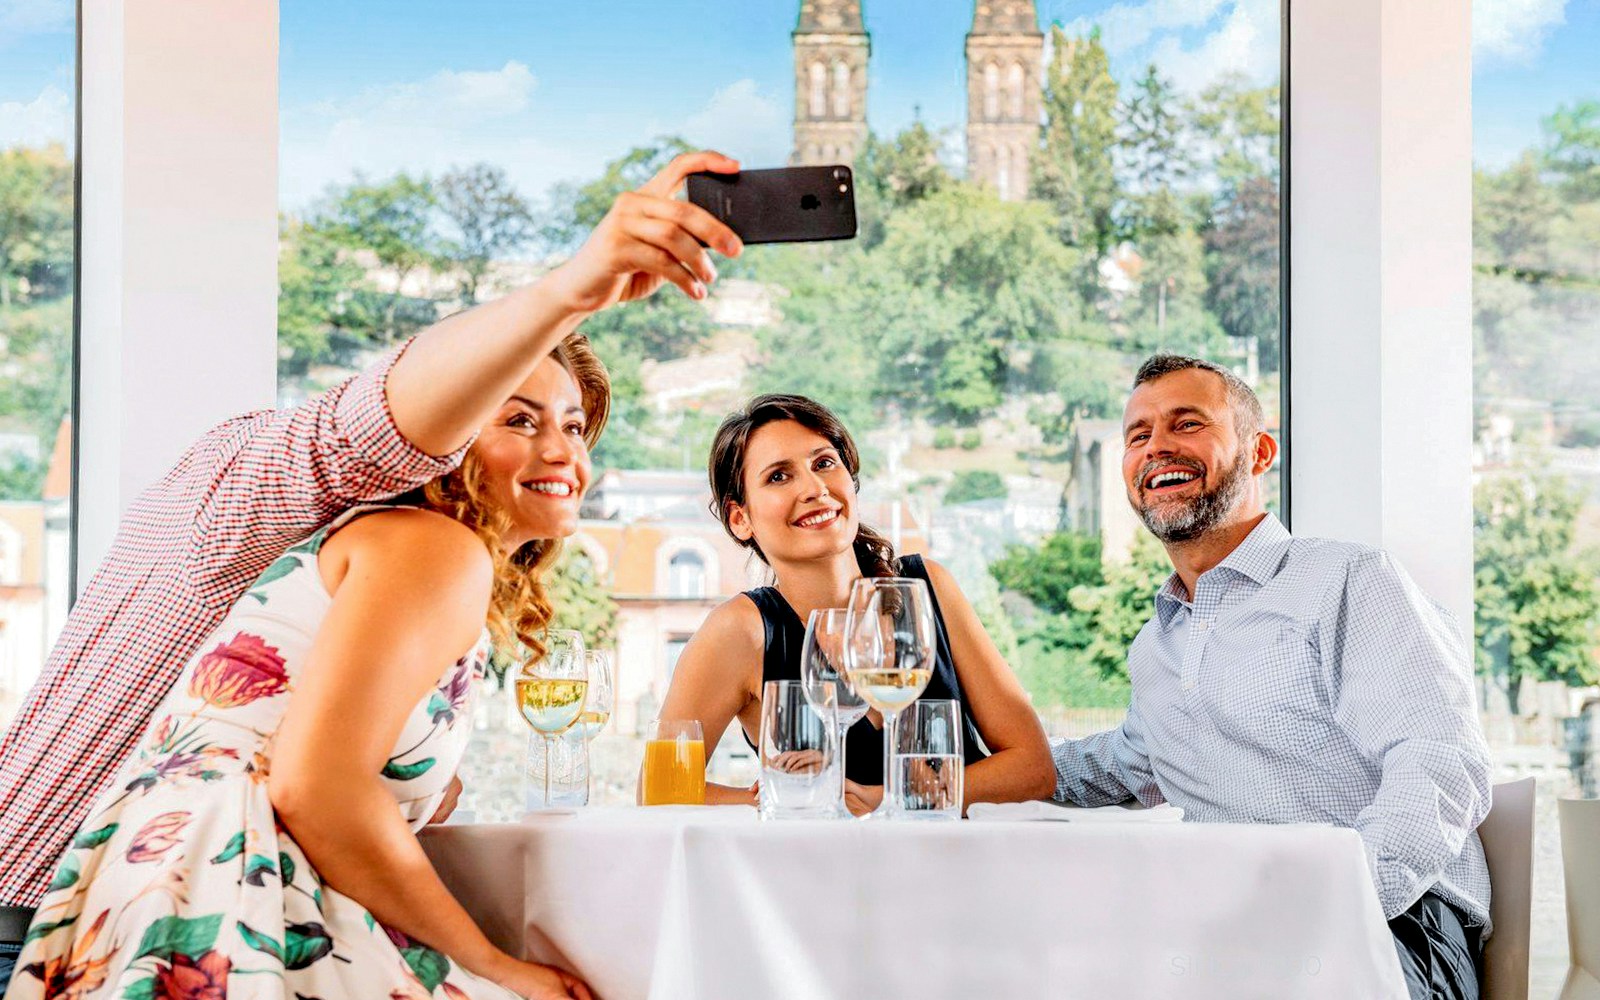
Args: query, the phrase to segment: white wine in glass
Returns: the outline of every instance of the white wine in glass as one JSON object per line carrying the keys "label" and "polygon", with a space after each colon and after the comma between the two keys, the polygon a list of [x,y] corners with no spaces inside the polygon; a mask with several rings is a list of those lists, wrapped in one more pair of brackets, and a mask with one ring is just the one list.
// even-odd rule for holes
{"label": "white wine in glass", "polygon": [[588,660],[585,655],[581,634],[568,630],[552,630],[548,636],[545,654],[541,659],[524,663],[519,669],[514,682],[518,708],[523,718],[544,739],[545,759],[542,803],[544,808],[550,808],[550,791],[554,739],[576,723],[584,709],[589,687]]}
{"label": "white wine in glass", "polygon": [[935,652],[935,630],[931,599],[926,583],[916,578],[879,577],[858,579],[852,586],[847,617],[846,674],[855,693],[878,709],[884,718],[883,798],[879,810],[870,815],[877,818],[890,818],[895,810],[895,779],[892,754],[896,741],[898,714],[920,696],[930,680]]}

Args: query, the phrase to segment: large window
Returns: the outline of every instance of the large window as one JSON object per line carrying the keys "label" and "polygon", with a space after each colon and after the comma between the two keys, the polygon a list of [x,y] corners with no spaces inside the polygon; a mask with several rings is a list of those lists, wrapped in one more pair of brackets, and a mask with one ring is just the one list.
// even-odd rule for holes
{"label": "large window", "polygon": [[72,479],[71,405],[73,358],[75,28],[71,4],[27,4],[0,6],[0,726],[6,723],[35,679],[64,620],[70,596],[70,514]]}
{"label": "large window", "polygon": [[705,511],[704,455],[719,417],[752,392],[806,392],[840,412],[864,448],[865,516],[906,552],[926,552],[953,570],[1054,732],[1077,733],[1113,723],[1128,700],[1123,656],[1168,566],[1129,508],[1121,483],[1120,415],[1137,362],[1160,349],[1202,355],[1229,365],[1257,387],[1276,433],[1280,408],[1279,3],[911,4],[822,2],[745,4],[736,19],[711,0],[675,0],[628,19],[601,5],[454,4],[450,12],[283,0],[280,390],[285,403],[313,394],[438,317],[529,281],[573,251],[617,191],[642,181],[680,149],[712,145],[755,167],[846,159],[855,166],[861,235],[849,244],[755,249],[727,268],[704,307],[674,293],[594,318],[584,327],[615,374],[618,397],[580,539],[586,553],[580,624],[619,646],[619,725],[660,703],[676,643],[724,599],[762,581],[762,572]]}
{"label": "large window", "polygon": [[[1589,752],[1588,767],[1568,767],[1600,742],[1600,634],[1600,251],[1600,85],[1593,72],[1593,54],[1600,46],[1600,3],[1480,3],[1474,5],[1474,267],[1476,648],[1488,734],[1500,761],[1539,775],[1542,795],[1535,871],[1534,996],[1557,993],[1566,965],[1554,797],[1595,794],[1600,754]],[[1582,717],[1588,706],[1591,736],[1584,741]]]}

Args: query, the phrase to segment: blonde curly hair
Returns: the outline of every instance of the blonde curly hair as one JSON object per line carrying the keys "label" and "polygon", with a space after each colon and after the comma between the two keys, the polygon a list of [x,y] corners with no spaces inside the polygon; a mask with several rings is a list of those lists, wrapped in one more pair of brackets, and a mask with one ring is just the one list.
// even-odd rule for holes
{"label": "blonde curly hair", "polygon": [[[422,486],[418,505],[444,514],[468,526],[483,540],[493,559],[494,577],[487,622],[498,659],[539,659],[546,650],[542,637],[555,613],[543,583],[543,574],[558,560],[562,547],[562,539],[538,539],[509,552],[500,543],[512,527],[510,515],[494,503],[483,481],[483,464],[472,449],[457,469]],[[572,333],[549,354],[572,377],[579,390],[586,417],[583,439],[591,450],[596,446],[610,414],[611,398],[609,374],[584,335]]]}

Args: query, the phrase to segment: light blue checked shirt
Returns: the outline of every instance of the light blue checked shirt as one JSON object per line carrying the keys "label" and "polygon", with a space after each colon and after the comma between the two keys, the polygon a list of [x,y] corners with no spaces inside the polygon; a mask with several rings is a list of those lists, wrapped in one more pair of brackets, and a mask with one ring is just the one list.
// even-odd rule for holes
{"label": "light blue checked shirt", "polygon": [[1477,828],[1490,807],[1490,760],[1474,704],[1469,653],[1449,615],[1428,599],[1396,562],[1380,549],[1322,539],[1294,538],[1270,513],[1225,560],[1199,578],[1191,601],[1174,574],[1156,596],[1155,611],[1128,651],[1132,696],[1126,720],[1118,729],[1053,744],[1057,800],[1095,807],[1135,799],[1148,806],[1168,802],[1185,810],[1185,820],[1217,822],[1322,823],[1352,828],[1360,834],[1385,918],[1401,914],[1431,887],[1487,926],[1490,884]]}

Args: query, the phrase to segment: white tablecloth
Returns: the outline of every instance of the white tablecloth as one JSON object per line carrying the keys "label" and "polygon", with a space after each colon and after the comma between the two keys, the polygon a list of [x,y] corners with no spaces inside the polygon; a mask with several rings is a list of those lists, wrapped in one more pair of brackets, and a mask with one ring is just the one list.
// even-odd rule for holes
{"label": "white tablecloth", "polygon": [[760,822],[748,808],[660,807],[589,811],[507,825],[451,826],[427,830],[422,841],[445,880],[496,944],[521,957],[561,964],[582,974],[606,1000],[904,998],[1333,998],[1351,1000],[1405,997],[1398,962],[1354,832],[1330,828],[1137,823],[981,822],[938,823]]}

